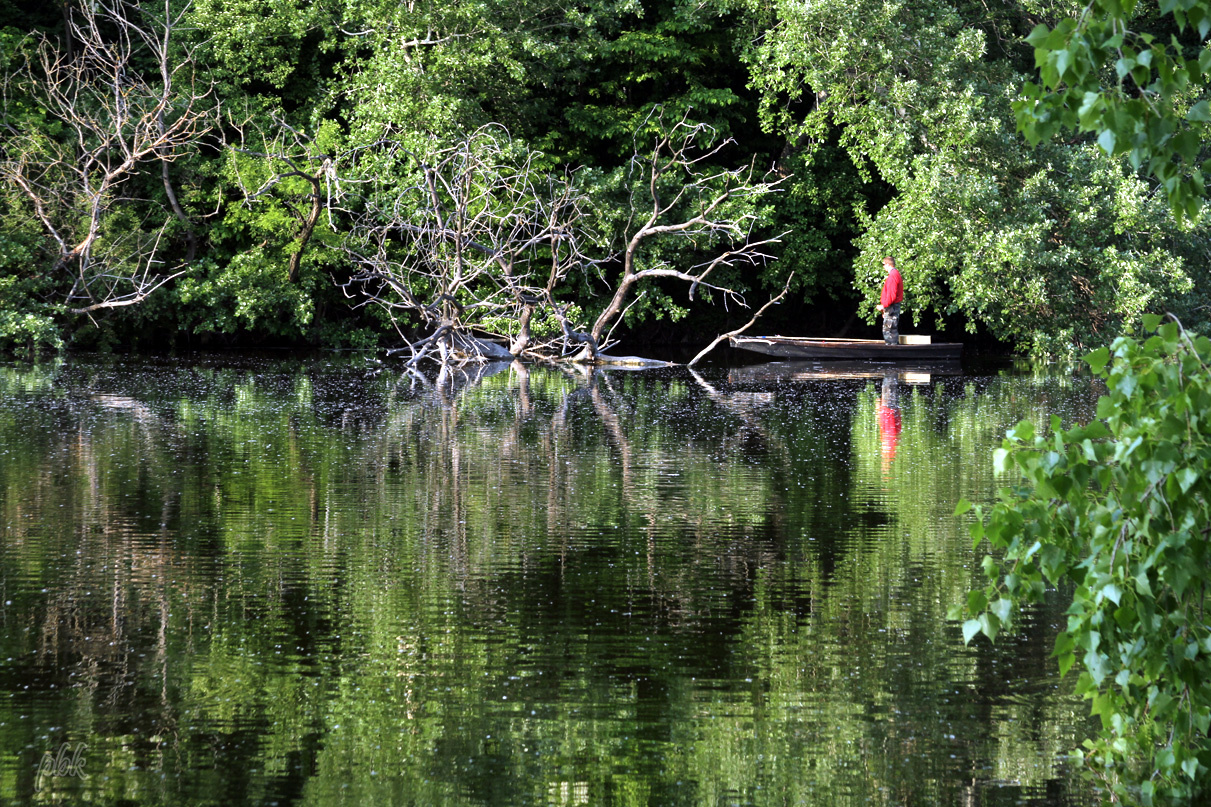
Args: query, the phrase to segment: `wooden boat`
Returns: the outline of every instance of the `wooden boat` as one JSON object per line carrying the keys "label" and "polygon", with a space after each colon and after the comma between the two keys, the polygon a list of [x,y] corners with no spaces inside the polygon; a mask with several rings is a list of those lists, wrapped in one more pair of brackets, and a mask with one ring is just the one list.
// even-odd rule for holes
{"label": "wooden boat", "polygon": [[891,362],[957,360],[961,357],[963,343],[932,343],[930,336],[900,335],[900,344],[890,345],[881,340],[860,339],[769,336],[734,336],[729,339],[733,347],[781,358],[796,359],[837,359]]}

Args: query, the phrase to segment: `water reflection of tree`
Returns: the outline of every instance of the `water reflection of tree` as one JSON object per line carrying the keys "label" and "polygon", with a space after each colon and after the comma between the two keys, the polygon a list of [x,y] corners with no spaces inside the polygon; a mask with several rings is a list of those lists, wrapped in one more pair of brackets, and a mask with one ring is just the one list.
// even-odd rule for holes
{"label": "water reflection of tree", "polygon": [[[8,526],[2,557],[6,587],[33,576],[41,586],[22,586],[18,601],[6,602],[5,657],[23,659],[18,677],[48,700],[82,692],[92,720],[107,733],[121,734],[133,718],[162,736],[178,728],[168,672],[173,656],[193,652],[191,635],[172,631],[175,647],[170,648],[170,613],[187,622],[194,615],[188,600],[201,589],[193,585],[192,559],[178,550],[173,535],[180,491],[160,484],[172,473],[168,463],[177,437],[174,426],[139,402],[124,396],[95,395],[84,398],[52,398],[36,429],[23,430],[24,448],[35,452],[5,452],[22,457],[22,464],[5,463],[2,504]],[[41,727],[8,720],[7,748],[26,748],[37,757],[45,748],[35,740]],[[0,429],[11,442],[13,421],[6,421]]]}
{"label": "water reflection of tree", "polygon": [[[1060,693],[989,699],[984,715],[963,706],[990,681],[1040,675],[1047,612],[1017,648],[968,655],[944,618],[946,605],[971,587],[971,543],[957,526],[939,526],[950,496],[990,486],[988,471],[964,465],[1037,400],[1011,385],[913,387],[903,398],[902,457],[883,475],[875,390],[852,382],[812,391],[704,388],[686,376],[582,375],[516,367],[476,380],[301,373],[213,376],[188,396],[161,377],[161,392],[82,400],[44,432],[0,407],[0,441],[25,448],[23,465],[0,468],[5,523],[26,525],[0,557],[6,579],[38,579],[48,595],[18,601],[14,618],[34,628],[35,644],[10,631],[6,656],[30,660],[24,669],[55,669],[64,699],[81,704],[75,726],[115,752],[112,759],[170,768],[161,801],[189,792],[222,764],[254,769],[230,800],[304,785],[308,800],[339,803],[343,781],[374,803],[375,777],[391,771],[392,790],[428,803],[456,802],[462,792],[528,791],[537,800],[560,782],[592,792],[656,793],[677,779],[698,782],[691,801],[759,785],[807,802],[834,791],[840,804],[890,792],[895,800],[952,803],[990,786],[983,759],[1035,786],[1051,777],[1036,767],[1041,749],[1065,748],[1073,729]],[[32,744],[28,735],[2,737],[8,749]],[[960,739],[945,746],[930,720]],[[760,753],[781,763],[761,770],[752,763]],[[820,504],[840,492],[850,500],[840,508]],[[292,754],[304,773],[284,770]],[[884,514],[872,528],[867,506]]]}
{"label": "water reflection of tree", "polygon": [[[683,585],[689,579],[713,579],[728,582],[737,598],[773,603],[778,599],[769,593],[780,589],[813,590],[794,581],[761,580],[762,571],[774,568],[773,557],[763,557],[761,538],[768,534],[785,535],[785,530],[763,530],[750,523],[743,544],[732,543],[735,533],[729,533],[721,540],[719,521],[704,522],[701,515],[710,508],[688,507],[679,512],[650,494],[641,481],[644,474],[660,463],[645,455],[651,444],[636,438],[653,434],[642,420],[642,405],[632,404],[636,411],[626,413],[632,428],[622,432],[620,412],[609,403],[619,397],[612,386],[598,385],[595,389],[590,385],[588,396],[611,452],[610,460],[621,465],[617,470],[623,495],[611,504],[620,509],[624,521],[628,510],[649,519],[658,514],[683,520],[676,532],[679,539],[709,551],[694,553],[694,559],[677,574],[678,558],[665,547],[663,553],[652,551],[652,533],[648,531],[648,548],[639,570],[647,590],[643,597],[613,603],[631,614],[642,613],[645,621],[684,638],[671,654],[686,653],[694,646],[701,648],[706,625],[714,636],[725,635],[724,646],[737,641],[754,615],[748,605],[732,610],[724,622],[718,620],[718,604],[680,596]],[[836,619],[840,637],[851,645],[857,635],[870,637],[873,625],[885,624],[902,633],[913,646],[946,641],[944,614],[947,590],[965,585],[970,580],[970,571],[959,564],[955,574],[945,575],[926,590],[903,578],[914,573],[911,562],[905,574],[889,579],[885,571],[888,550],[869,555],[869,562],[855,555],[854,572],[842,575],[849,596],[836,596],[837,609],[823,617]],[[538,565],[526,565],[527,556],[522,556],[520,569],[512,570],[508,563],[487,565],[479,572],[494,576],[497,583],[511,592],[504,598],[515,603],[538,592],[540,600],[553,602],[565,597],[577,602],[589,602],[592,589],[578,586],[571,573],[585,558],[570,558],[565,539],[558,570],[543,571],[540,554],[533,555]],[[595,654],[593,646],[577,639],[574,635],[587,623],[599,624],[606,614],[620,608],[572,614],[569,636],[562,640],[567,654],[583,659],[590,679],[594,670],[614,670],[614,674],[638,680],[653,674],[661,664],[650,660],[636,667],[631,661],[620,666],[610,651]],[[574,473],[558,476],[553,465],[548,466],[546,511],[549,534],[570,535],[575,515],[586,512],[609,513],[611,507],[586,508],[575,492],[579,488]],[[696,444],[674,440],[659,442],[666,447],[677,446],[679,468],[694,466]],[[917,602],[934,603],[934,607],[912,614],[912,621],[907,621],[909,614],[887,606],[887,600],[901,597]],[[568,429],[569,411],[577,399],[575,392],[562,394],[557,410],[561,433]],[[704,557],[736,562],[732,572],[722,574],[704,567],[700,560]],[[517,632],[529,636],[531,628],[545,630],[549,636],[553,629],[548,625],[526,622],[527,611],[523,609],[514,618],[523,622]],[[859,713],[872,709],[887,696],[874,694],[883,690],[876,675],[874,693],[857,701],[868,703]],[[485,626],[496,624],[503,614],[485,609],[479,618]],[[776,499],[778,491],[766,488],[754,499],[767,506]],[[812,667],[821,681],[830,681],[830,664],[826,661]],[[802,658],[818,655],[818,647],[804,646],[803,655],[785,654],[799,665]],[[707,677],[734,674],[736,669],[706,668],[698,670]],[[738,770],[735,761],[719,769],[720,760],[714,759],[703,770]],[[948,420],[961,413],[952,412],[944,418],[937,413],[925,413],[922,422]],[[970,669],[961,675],[976,681],[986,678],[969,661]],[[913,540],[903,547],[891,547],[890,555],[912,554]],[[863,591],[883,589],[882,602],[872,602]],[[956,672],[943,666],[933,671],[944,679],[953,678]],[[553,463],[559,456],[531,456],[530,461]],[[800,571],[809,577],[813,574],[810,554]],[[874,657],[868,669],[879,670],[888,666]],[[788,634],[775,643],[782,647],[795,645]],[[851,727],[853,731],[862,734],[867,721],[859,720]],[[667,698],[678,689],[665,683],[662,697]],[[771,661],[770,679],[776,679],[779,661]],[[769,640],[754,636],[752,646],[769,645]],[[961,546],[966,537],[950,536],[953,546]],[[925,540],[926,530],[913,535],[917,544]],[[1053,737],[1049,747],[1060,749],[1064,744]],[[718,464],[708,461],[701,463],[717,473]],[[922,624],[935,626],[920,638]],[[666,702],[663,709],[674,712],[680,707]],[[798,631],[797,623],[793,618],[787,634]],[[557,532],[550,527],[557,519],[564,526]],[[623,551],[610,557],[621,564]],[[903,778],[905,769],[888,773]],[[939,479],[962,478],[941,473]],[[771,430],[762,424],[761,431],[767,436]],[[551,446],[555,437],[539,444]],[[884,620],[905,620],[902,625]],[[599,516],[599,520],[610,521],[609,516]],[[563,433],[562,439],[575,438]],[[715,652],[716,659],[726,654]]]}

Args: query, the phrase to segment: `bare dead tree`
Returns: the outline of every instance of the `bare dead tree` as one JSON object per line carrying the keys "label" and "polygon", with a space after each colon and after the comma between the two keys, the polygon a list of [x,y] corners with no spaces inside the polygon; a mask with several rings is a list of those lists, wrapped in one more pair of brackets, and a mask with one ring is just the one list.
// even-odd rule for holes
{"label": "bare dead tree", "polygon": [[[757,219],[751,201],[774,191],[783,178],[771,181],[756,178],[755,166],[735,169],[714,168],[714,160],[733,140],[720,140],[712,127],[702,123],[691,123],[686,117],[677,123],[645,154],[637,147],[631,162],[632,176],[642,177],[646,199],[631,197],[632,214],[643,216],[629,233],[623,255],[622,273],[613,286],[613,296],[594,322],[582,358],[597,359],[592,345],[600,344],[625,313],[629,298],[644,280],[669,277],[689,283],[688,297],[692,301],[699,286],[720,294],[725,302],[747,307],[742,294],[733,288],[714,284],[710,278],[717,269],[741,264],[756,266],[774,259],[765,249],[779,242],[782,235],[756,240],[753,229]],[[640,260],[641,250],[652,238],[676,237],[706,246],[723,243],[723,248],[707,260],[685,271],[657,261],[645,266]]]}
{"label": "bare dead tree", "polygon": [[[344,285],[347,294],[384,307],[394,318],[406,315],[419,319],[426,332],[416,341],[409,340],[402,325],[397,327],[410,355],[409,367],[431,356],[442,364],[550,354],[580,335],[566,305],[555,294],[570,270],[589,271],[599,263],[585,254],[587,199],[568,175],[552,175],[535,169],[536,152],[515,149],[502,126],[483,127],[456,144],[420,156],[395,145],[390,159],[411,163],[413,180],[395,192],[372,194],[357,214],[346,250],[359,271]],[[559,322],[558,333],[540,332],[533,327],[537,314]],[[508,342],[508,347],[476,337],[476,333]]]}
{"label": "bare dead tree", "polygon": [[[714,281],[722,267],[759,265],[773,258],[766,250],[780,239],[755,237],[756,199],[775,190],[778,181],[757,180],[752,166],[738,169],[710,168],[730,141],[719,142],[711,128],[681,120],[632,164],[632,186],[644,189],[632,197],[624,250],[611,249],[617,239],[608,232],[594,232],[589,224],[603,218],[573,173],[555,174],[536,168],[540,154],[515,146],[501,126],[485,126],[458,143],[419,155],[396,144],[369,155],[377,162],[356,168],[353,176],[371,177],[368,192],[355,198],[348,180],[334,183],[344,210],[354,223],[345,249],[358,271],[343,287],[350,297],[381,306],[394,317],[412,368],[429,357],[443,364],[520,357],[602,362],[612,342],[611,332],[646,281],[668,277],[686,282],[691,301],[700,288],[722,296],[725,303],[746,306],[740,290]],[[609,299],[589,328],[568,293],[576,276],[595,288],[606,283]],[[652,259],[642,251],[659,238],[688,242],[691,253],[707,259],[686,270]],[[407,164],[412,180],[400,183],[380,168]],[[421,325],[421,335],[410,340],[398,317]],[[621,275],[609,280],[604,269],[621,266]]]}
{"label": "bare dead tree", "polygon": [[[68,13],[67,45],[44,37],[38,40],[28,88],[61,135],[19,128],[6,119],[0,175],[21,191],[52,245],[54,274],[67,273],[71,280],[64,302],[74,314],[136,304],[185,270],[163,270],[159,255],[164,234],[173,217],[183,222],[188,244],[187,259],[195,253],[197,239],[173,187],[167,167],[201,141],[212,126],[214,105],[207,90],[196,87],[192,52],[174,50],[173,36],[187,10],[165,0],[161,17],[128,0],[91,0]],[[132,180],[153,165],[157,167],[170,209],[142,204],[130,195]],[[106,231],[107,218],[122,207],[133,213],[138,225],[115,232]],[[138,64],[155,64],[154,73],[141,73]],[[26,78],[8,76],[6,86]]]}
{"label": "bare dead tree", "polygon": [[717,335],[711,343],[697,354],[686,365],[691,368],[701,360],[722,342],[727,340],[731,337],[737,336],[751,328],[767,310],[781,301],[789,291],[791,282],[795,272],[791,272],[788,276],[781,292],[767,302],[759,309],[754,314],[746,324],[731,331]]}

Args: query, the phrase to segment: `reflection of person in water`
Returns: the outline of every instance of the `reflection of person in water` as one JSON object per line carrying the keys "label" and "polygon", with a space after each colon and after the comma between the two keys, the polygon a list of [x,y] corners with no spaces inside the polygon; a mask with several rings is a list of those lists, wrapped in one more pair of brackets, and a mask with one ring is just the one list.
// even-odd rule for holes
{"label": "reflection of person in water", "polygon": [[878,416],[882,446],[882,454],[885,465],[895,459],[899,436],[902,426],[901,415],[898,403],[898,385],[896,376],[893,372],[884,375],[882,386],[882,392],[877,412]]}

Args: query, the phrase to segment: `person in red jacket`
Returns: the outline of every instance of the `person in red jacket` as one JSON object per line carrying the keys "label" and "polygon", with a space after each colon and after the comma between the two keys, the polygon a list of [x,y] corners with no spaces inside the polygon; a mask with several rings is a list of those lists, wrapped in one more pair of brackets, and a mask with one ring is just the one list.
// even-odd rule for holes
{"label": "person in red jacket", "polygon": [[887,271],[887,275],[883,286],[880,303],[876,308],[883,313],[883,335],[886,344],[891,345],[898,344],[899,337],[898,330],[898,322],[903,294],[903,280],[895,265],[894,257],[888,256],[883,258],[882,263]]}

